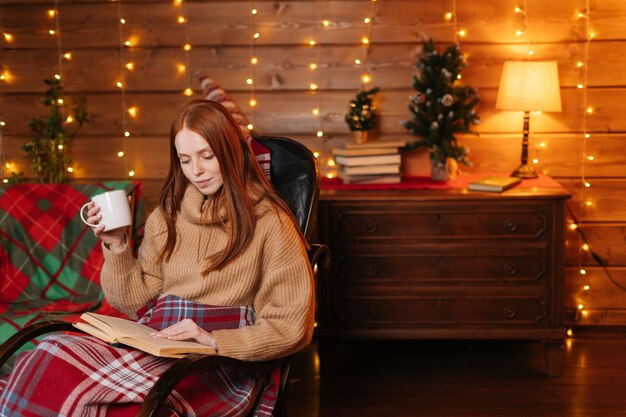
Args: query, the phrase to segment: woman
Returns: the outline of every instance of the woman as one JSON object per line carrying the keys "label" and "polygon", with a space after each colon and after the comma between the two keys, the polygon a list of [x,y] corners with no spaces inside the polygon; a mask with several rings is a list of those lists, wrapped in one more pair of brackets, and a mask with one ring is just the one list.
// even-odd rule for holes
{"label": "woman", "polygon": [[[223,106],[212,101],[194,100],[179,112],[170,128],[170,168],[162,188],[159,207],[148,217],[144,238],[136,260],[132,255],[123,229],[104,232],[100,225],[93,232],[103,241],[105,259],[101,281],[106,298],[118,310],[155,328],[154,336],[177,340],[192,339],[216,349],[219,354],[245,360],[268,360],[294,353],[309,343],[313,327],[313,295],[312,272],[306,256],[305,242],[289,210],[265,177],[237,123]],[[0,397],[0,415],[42,416],[51,415],[133,415],[153,383],[172,363],[170,359],[157,358],[132,349],[113,348],[89,336],[49,336],[37,349],[21,356]],[[250,376],[230,369],[218,369],[207,373],[198,373],[182,383],[168,401],[168,406],[179,415],[238,415],[247,404],[252,385]],[[276,387],[269,385],[256,409],[259,415],[271,415]],[[92,204],[88,208],[88,222],[97,224],[100,219],[99,208]],[[54,366],[50,371],[33,371],[50,357]],[[61,388],[58,377],[61,373],[72,381],[67,388]]]}

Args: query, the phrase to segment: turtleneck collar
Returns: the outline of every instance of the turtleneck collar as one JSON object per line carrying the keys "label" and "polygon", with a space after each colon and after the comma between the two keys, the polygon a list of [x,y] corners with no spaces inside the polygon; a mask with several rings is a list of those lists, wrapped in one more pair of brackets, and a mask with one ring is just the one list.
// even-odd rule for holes
{"label": "turtleneck collar", "polygon": [[[214,196],[206,196],[199,191],[193,184],[187,185],[181,204],[181,214],[188,222],[196,224],[211,224],[227,220],[227,214],[224,208],[219,209],[219,219],[212,219],[212,205],[214,201]],[[261,192],[249,192],[249,195],[255,205],[260,201],[262,196]]]}

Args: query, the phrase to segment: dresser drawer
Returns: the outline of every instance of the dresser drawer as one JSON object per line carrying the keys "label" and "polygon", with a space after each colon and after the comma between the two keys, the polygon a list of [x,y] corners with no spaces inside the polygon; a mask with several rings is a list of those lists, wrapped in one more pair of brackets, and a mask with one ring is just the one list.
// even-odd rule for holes
{"label": "dresser drawer", "polygon": [[477,328],[496,325],[518,327],[548,327],[548,308],[542,296],[534,295],[517,295],[502,296],[490,295],[480,296],[420,295],[418,296],[346,296],[337,300],[337,326],[351,328],[363,327],[380,328],[409,328],[452,326],[460,328],[470,327]]}
{"label": "dresser drawer", "polygon": [[463,239],[531,239],[545,241],[549,240],[548,215],[550,206],[536,205],[522,205],[518,207],[511,205],[490,208],[458,205],[443,208],[432,206],[416,206],[409,204],[397,204],[391,207],[379,205],[365,207],[353,205],[335,205],[329,208],[329,217],[331,230],[329,236],[333,245],[345,242],[372,241],[398,241],[435,240],[442,242]]}
{"label": "dresser drawer", "polygon": [[374,254],[360,251],[344,253],[338,248],[334,255],[335,261],[336,279],[342,284],[354,284],[382,283],[389,285],[405,285],[409,283],[416,285],[433,283],[453,285],[467,283],[478,285],[548,285],[548,253],[525,253],[521,251],[508,254],[498,253],[493,250],[488,253],[478,254],[470,252],[463,253],[431,254],[422,252],[402,253],[390,248],[385,251],[380,251]]}

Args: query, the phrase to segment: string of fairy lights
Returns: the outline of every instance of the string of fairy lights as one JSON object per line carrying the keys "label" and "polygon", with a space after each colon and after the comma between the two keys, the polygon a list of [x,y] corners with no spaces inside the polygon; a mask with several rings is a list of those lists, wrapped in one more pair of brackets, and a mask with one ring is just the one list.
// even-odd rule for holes
{"label": "string of fairy lights", "polygon": [[256,88],[257,80],[257,71],[259,60],[257,53],[256,43],[260,36],[260,34],[257,30],[256,23],[256,16],[259,14],[255,4],[255,0],[250,0],[250,33],[249,37],[250,41],[249,51],[250,71],[250,77],[245,81],[249,87],[250,93],[249,105],[251,109],[251,114],[250,122],[247,127],[251,132],[253,130],[256,123],[257,115],[257,105],[258,105]]}
{"label": "string of fairy lights", "polygon": [[[5,121],[0,108],[0,178],[3,183],[8,183],[8,178],[6,178],[5,169],[8,173],[12,165],[6,159],[4,151],[4,141],[3,132],[7,122]],[[0,28],[0,30],[2,45],[3,50],[8,43],[9,44],[14,40],[13,35]],[[0,73],[0,83],[6,83],[10,81],[11,75],[5,65],[2,65],[2,70]]]}
{"label": "string of fairy lights", "polygon": [[120,89],[121,107],[121,111],[122,143],[122,150],[117,151],[117,157],[124,158],[125,170],[129,178],[135,175],[134,171],[130,166],[130,162],[128,152],[128,141],[131,137],[131,133],[128,126],[128,116],[136,117],[138,111],[136,107],[127,108],[127,82],[126,71],[134,71],[135,65],[132,61],[127,61],[126,56],[126,49],[135,45],[136,41],[130,39],[125,40],[124,26],[128,23],[124,17],[122,0],[119,0],[117,4],[118,18],[119,57],[119,78],[116,82],[116,86]]}

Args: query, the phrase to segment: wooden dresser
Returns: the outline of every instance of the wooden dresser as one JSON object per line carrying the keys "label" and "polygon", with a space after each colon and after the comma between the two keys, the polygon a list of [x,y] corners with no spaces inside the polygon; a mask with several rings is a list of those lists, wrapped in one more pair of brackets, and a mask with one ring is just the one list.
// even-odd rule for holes
{"label": "wooden dresser", "polygon": [[566,334],[563,319],[565,204],[569,194],[560,187],[539,189],[518,187],[503,193],[469,192],[465,189],[429,190],[321,190],[319,209],[319,239],[331,248],[333,259],[331,271],[319,281],[319,335],[322,342],[350,338],[405,339],[527,339],[543,341],[548,375],[560,375],[563,365],[562,345]]}

